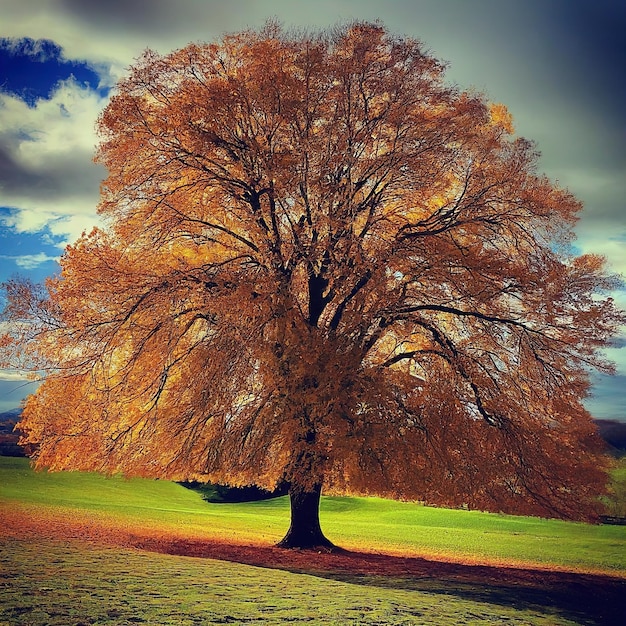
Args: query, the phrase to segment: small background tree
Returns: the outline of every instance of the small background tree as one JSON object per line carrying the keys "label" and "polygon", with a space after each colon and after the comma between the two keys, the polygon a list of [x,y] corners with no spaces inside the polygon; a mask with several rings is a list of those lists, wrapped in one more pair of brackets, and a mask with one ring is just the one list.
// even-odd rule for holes
{"label": "small background tree", "polygon": [[288,483],[293,523],[280,546],[331,546],[319,527],[319,493],[377,494],[446,505],[585,519],[594,518],[606,479],[594,427],[580,400],[589,393],[588,368],[611,369],[597,353],[623,320],[603,294],[614,285],[599,256],[572,256],[569,245],[580,202],[535,172],[537,154],[531,142],[515,137],[507,108],[443,83],[443,67],[413,40],[394,37],[377,25],[356,23],[329,33],[292,35],[271,24],[260,32],[246,31],[205,46],[193,44],[163,57],[148,51],[122,82],[98,122],[102,140],[96,159],[108,169],[99,210],[106,224],[66,249],[60,274],[43,289],[20,280],[8,282],[3,345],[7,361],[46,370],[46,382],[27,401],[20,426],[28,443],[37,445],[35,465],[55,470],[74,469],[265,487]]}

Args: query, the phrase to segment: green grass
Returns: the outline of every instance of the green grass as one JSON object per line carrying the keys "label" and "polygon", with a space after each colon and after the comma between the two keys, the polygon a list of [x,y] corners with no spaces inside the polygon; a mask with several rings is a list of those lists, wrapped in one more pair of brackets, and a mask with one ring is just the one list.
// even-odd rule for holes
{"label": "green grass", "polygon": [[[327,497],[322,499],[321,518],[324,532],[337,545],[350,549],[492,563],[528,564],[551,568],[626,574],[626,526],[591,525],[543,519],[434,508],[376,498]],[[188,537],[224,540],[245,543],[276,543],[284,534],[289,524],[289,507],[287,498],[236,504],[208,504],[196,493],[171,482],[139,479],[108,478],[94,474],[33,472],[25,459],[0,458],[0,503],[84,512],[112,525],[178,533]]]}
{"label": "green grass", "polygon": [[611,472],[611,476],[610,493],[609,497],[605,498],[605,503],[607,506],[607,514],[619,517],[626,517],[626,456],[615,461],[615,466]]}
{"label": "green grass", "polygon": [[[610,594],[590,603],[582,580],[566,591],[557,585],[548,589],[540,583],[519,586],[490,580],[352,574],[348,572],[296,573],[277,567],[270,569],[211,559],[167,555],[127,548],[106,547],[77,538],[63,540],[13,531],[3,537],[0,526],[0,626],[67,626],[144,624],[170,626],[261,623],[265,624],[426,625],[450,626],[465,625],[559,626],[612,624],[620,609],[622,583],[612,582]],[[590,526],[528,518],[436,509],[372,498],[323,498],[321,519],[328,535],[341,546],[378,551],[446,555],[478,560],[530,561],[552,566],[626,573],[626,528]],[[175,532],[184,537],[272,543],[281,537],[288,525],[288,503],[285,498],[246,504],[208,504],[196,493],[167,481],[131,480],[78,473],[34,473],[23,459],[0,458],[0,511],[16,509],[45,520],[64,519],[96,521],[106,528],[121,527],[142,532]],[[606,618],[597,617],[608,606]]]}
{"label": "green grass", "polygon": [[462,589],[438,591],[403,588],[403,581],[388,581],[385,587],[378,581],[354,583],[212,560],[144,553],[130,550],[91,548],[49,540],[34,545],[23,541],[11,540],[0,545],[0,625],[67,626],[144,624],[166,626],[261,623],[265,624],[376,625],[427,625],[450,626],[480,624],[523,626],[563,626],[582,623],[571,618],[571,613],[529,602],[508,606],[507,597],[490,597],[479,590]]}

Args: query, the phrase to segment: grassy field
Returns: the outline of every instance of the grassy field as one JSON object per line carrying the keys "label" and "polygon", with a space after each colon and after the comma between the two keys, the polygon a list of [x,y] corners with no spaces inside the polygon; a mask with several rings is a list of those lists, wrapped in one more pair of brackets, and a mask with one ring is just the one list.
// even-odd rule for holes
{"label": "grassy field", "polygon": [[[231,562],[178,556],[84,542],[78,533],[69,538],[21,536],[14,530],[3,537],[0,526],[0,625],[160,624],[179,625],[265,623],[453,625],[468,624],[512,624],[516,625],[617,624],[615,605],[603,616],[596,612],[607,603],[588,606],[582,599],[586,579],[582,577],[565,590],[556,585],[545,589],[538,574],[537,585],[517,586],[491,581],[488,586],[475,580],[353,574],[346,572],[311,575],[274,567],[257,567]],[[548,569],[604,573],[626,578],[626,527],[599,526],[431,508],[373,498],[323,498],[322,523],[328,537],[345,548],[393,554],[416,555],[461,562],[509,565],[529,564]],[[288,501],[284,498],[245,504],[206,504],[197,493],[166,481],[128,480],[77,473],[46,474],[31,471],[26,460],[0,457],[0,512],[22,512],[25,521],[41,518],[50,523],[60,520],[69,526],[82,520],[112,532],[118,529],[153,536],[164,534],[196,541],[216,541],[270,545],[282,537],[288,525]],[[581,598],[571,597],[571,589],[580,587]]]}
{"label": "grassy field", "polygon": [[155,554],[119,549],[85,548],[80,545],[49,541],[34,544],[12,540],[3,544],[0,550],[0,564],[5,570],[0,587],[0,624],[43,626],[148,624],[152,625],[198,625],[259,623],[274,624],[373,625],[377,624],[454,626],[476,624],[527,626],[561,626],[594,622],[579,620],[570,612],[505,595],[492,596],[478,588],[414,589],[403,580],[374,580],[349,582],[213,560]]}
{"label": "grassy field", "polygon": [[[321,515],[323,530],[333,542],[347,549],[422,556],[467,562],[519,564],[579,571],[608,572],[626,575],[626,527],[601,525],[597,526],[553,520],[433,508],[375,498],[322,498]],[[196,493],[171,482],[138,479],[108,478],[93,474],[32,472],[26,459],[0,458],[0,500],[22,506],[54,508],[86,514],[111,526],[134,527],[156,532],[163,530],[193,538],[225,540],[243,543],[276,543],[284,534],[289,524],[289,505],[286,497],[250,503],[232,504],[208,504]]]}

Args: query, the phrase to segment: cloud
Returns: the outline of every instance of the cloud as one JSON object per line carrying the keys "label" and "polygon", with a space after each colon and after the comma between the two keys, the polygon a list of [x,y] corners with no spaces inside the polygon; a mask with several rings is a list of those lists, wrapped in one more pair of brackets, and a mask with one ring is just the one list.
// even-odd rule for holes
{"label": "cloud", "polygon": [[[1,31],[13,38],[52,39],[62,47],[65,58],[84,60],[99,73],[102,87],[111,87],[124,75],[129,65],[148,47],[163,53],[182,47],[190,41],[209,40],[221,35],[224,31],[242,30],[255,21],[254,14],[259,12],[259,3],[254,0],[237,0],[227,3],[210,0],[182,0],[178,3],[167,0],[152,0],[148,6],[144,0],[114,0],[104,3],[99,0],[49,0],[35,5],[19,0],[3,0]],[[265,7],[260,10],[273,15],[281,9]]]}
{"label": "cloud", "polygon": [[169,0],[151,0],[149,9],[144,0],[108,0],[105,4],[98,0],[62,0],[58,2],[59,8],[91,28],[108,32],[143,34],[152,37],[156,36],[160,38],[184,35],[189,32],[190,27],[203,28],[212,24],[220,24],[232,20],[234,14],[249,17],[259,5],[255,0],[235,0],[236,11],[227,3],[202,0],[185,0],[183,9],[179,3],[174,3]]}
{"label": "cloud", "polygon": [[99,195],[99,183],[105,176],[104,169],[92,163],[96,143],[95,122],[107,99],[71,78],[60,82],[48,100],[39,100],[32,107],[15,96],[0,93],[0,191],[2,205],[12,209],[10,213],[0,217],[3,224],[17,232],[31,233],[47,229],[50,233],[69,242],[97,223],[96,211]]}
{"label": "cloud", "polygon": [[0,381],[21,382],[32,382],[33,378],[29,373],[12,370],[4,370],[0,369]]}
{"label": "cloud", "polygon": [[55,262],[59,260],[59,257],[49,256],[42,252],[35,254],[30,254],[18,256],[0,255],[1,260],[2,259],[12,260],[17,266],[28,270],[36,268],[48,262]]}

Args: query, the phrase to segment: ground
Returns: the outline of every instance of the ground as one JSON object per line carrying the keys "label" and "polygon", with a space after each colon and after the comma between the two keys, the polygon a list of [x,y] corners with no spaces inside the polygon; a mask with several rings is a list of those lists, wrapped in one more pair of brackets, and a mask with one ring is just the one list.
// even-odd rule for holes
{"label": "ground", "polygon": [[179,535],[134,529],[110,528],[81,516],[53,515],[48,511],[37,517],[31,509],[28,515],[17,509],[0,511],[0,539],[36,541],[46,539],[82,541],[97,546],[105,546],[174,555],[213,559],[296,573],[304,573],[322,578],[380,587],[392,586],[441,594],[452,594],[479,601],[491,602],[507,606],[552,606],[560,612],[577,617],[574,623],[620,625],[626,612],[626,582],[623,578],[596,574],[445,562],[372,553],[346,551],[331,553],[287,550],[268,545],[248,545],[191,539]]}

